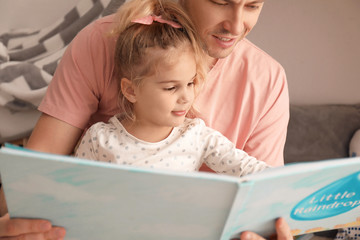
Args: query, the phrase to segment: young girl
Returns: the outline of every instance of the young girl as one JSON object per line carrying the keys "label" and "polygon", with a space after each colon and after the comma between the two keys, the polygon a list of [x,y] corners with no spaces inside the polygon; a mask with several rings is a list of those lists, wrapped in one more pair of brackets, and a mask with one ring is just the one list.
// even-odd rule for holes
{"label": "young girl", "polygon": [[193,118],[197,112],[193,109],[193,102],[203,82],[205,74],[205,58],[192,24],[190,20],[176,2],[157,0],[134,0],[123,5],[117,13],[119,25],[112,32],[117,35],[116,50],[115,54],[116,72],[119,83],[120,107],[124,112],[111,118],[108,123],[97,123],[87,130],[80,143],[75,153],[77,157],[121,164],[179,171],[198,171],[203,162],[216,172],[231,175],[240,176],[263,170],[267,167],[265,163],[247,155],[244,151],[235,148],[234,144],[218,132],[205,126],[204,122],[198,118]]}

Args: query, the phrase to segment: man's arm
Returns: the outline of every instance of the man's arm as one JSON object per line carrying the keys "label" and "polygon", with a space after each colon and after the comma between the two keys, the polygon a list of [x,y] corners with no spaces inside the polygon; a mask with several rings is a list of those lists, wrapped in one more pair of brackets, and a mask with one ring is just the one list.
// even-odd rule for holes
{"label": "man's arm", "polygon": [[0,185],[0,217],[5,215],[7,212],[7,207],[5,198],[3,189],[1,185],[1,182]]}
{"label": "man's arm", "polygon": [[26,146],[28,148],[32,150],[50,153],[68,155],[72,154],[73,151],[83,131],[83,130],[73,126],[67,123],[57,119],[49,115],[43,113],[40,117],[36,125]]}

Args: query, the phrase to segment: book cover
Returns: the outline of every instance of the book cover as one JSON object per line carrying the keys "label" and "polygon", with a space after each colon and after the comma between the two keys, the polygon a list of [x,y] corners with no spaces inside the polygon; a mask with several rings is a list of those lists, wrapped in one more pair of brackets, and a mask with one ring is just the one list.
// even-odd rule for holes
{"label": "book cover", "polygon": [[33,152],[5,147],[0,149],[0,171],[10,216],[14,218],[18,217],[50,219],[54,225],[62,226],[67,229],[67,239],[73,240],[78,239],[203,239],[226,240],[244,230],[250,230],[266,236],[274,232],[274,220],[279,217],[284,217],[292,229],[294,235],[360,224],[360,158],[353,158],[294,164],[283,167],[275,168],[241,178],[224,176],[208,173],[191,173],[171,172],[117,165],[80,159],[64,156]]}
{"label": "book cover", "polygon": [[[293,235],[298,235],[308,233],[354,226],[360,226],[360,158],[348,158],[341,159],[292,164],[250,176],[246,183],[240,183],[239,191],[240,195],[235,200],[231,213],[228,220],[229,221],[226,232],[230,235],[233,232],[248,230],[256,232],[262,235],[267,236],[274,232],[274,219],[281,216],[285,218],[292,230]],[[241,189],[244,184],[251,185],[246,193],[241,193]],[[238,201],[243,204],[237,204]]]}

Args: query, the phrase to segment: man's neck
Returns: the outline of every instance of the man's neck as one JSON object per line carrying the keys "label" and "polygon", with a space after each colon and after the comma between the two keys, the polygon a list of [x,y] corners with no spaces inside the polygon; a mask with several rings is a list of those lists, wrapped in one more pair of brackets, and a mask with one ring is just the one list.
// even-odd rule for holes
{"label": "man's neck", "polygon": [[218,58],[214,58],[209,56],[207,56],[206,60],[207,62],[209,72],[213,67],[214,67],[218,60]]}

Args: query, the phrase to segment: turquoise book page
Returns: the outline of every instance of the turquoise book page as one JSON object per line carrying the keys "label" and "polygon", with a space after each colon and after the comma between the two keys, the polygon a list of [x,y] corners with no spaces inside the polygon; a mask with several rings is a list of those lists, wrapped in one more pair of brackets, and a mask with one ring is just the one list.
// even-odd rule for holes
{"label": "turquoise book page", "polygon": [[[268,236],[275,232],[275,220],[279,217],[284,217],[290,226],[294,235],[360,225],[360,158],[345,158],[341,159],[314,162],[293,164],[283,167],[270,169],[264,172],[248,176],[247,183],[240,183],[238,195],[237,199],[238,203],[234,203],[233,209],[229,217],[227,226],[224,232],[225,239],[235,233],[247,230],[256,232],[263,236]],[[247,185],[245,192],[242,192],[242,185]]]}
{"label": "turquoise book page", "polygon": [[49,219],[54,225],[66,227],[67,233],[67,240],[86,239],[90,240],[109,239],[171,239],[178,240],[194,239],[219,240],[220,238],[237,190],[237,178],[228,177],[203,173],[181,173],[150,170],[84,160],[69,157],[4,148],[0,149],[0,170],[10,217]]}
{"label": "turquoise book page", "polygon": [[294,164],[239,178],[202,173],[183,173],[159,171],[122,166],[42,153],[37,153],[5,148],[0,150],[0,173],[3,179],[6,197],[11,217],[43,218],[51,220],[55,225],[64,226],[67,230],[67,239],[137,239],[141,238],[154,239],[219,239],[226,240],[244,230],[249,230],[267,236],[274,232],[275,218],[284,217],[289,224],[294,235],[356,225],[360,224],[360,158],[354,158]]}

